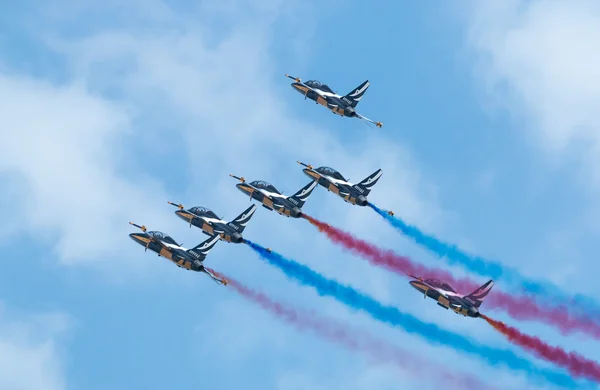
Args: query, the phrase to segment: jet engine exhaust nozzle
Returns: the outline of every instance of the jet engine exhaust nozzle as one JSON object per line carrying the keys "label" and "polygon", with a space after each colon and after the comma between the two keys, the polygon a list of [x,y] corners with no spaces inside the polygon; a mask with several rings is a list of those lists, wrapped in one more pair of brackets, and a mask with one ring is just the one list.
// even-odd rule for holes
{"label": "jet engine exhaust nozzle", "polygon": [[366,197],[363,195],[359,195],[357,199],[357,204],[360,206],[367,206],[368,202]]}

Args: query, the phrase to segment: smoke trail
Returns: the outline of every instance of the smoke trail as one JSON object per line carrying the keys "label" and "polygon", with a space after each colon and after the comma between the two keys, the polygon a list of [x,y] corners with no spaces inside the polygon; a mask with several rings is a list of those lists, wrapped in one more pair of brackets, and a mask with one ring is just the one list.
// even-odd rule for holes
{"label": "smoke trail", "polygon": [[[434,365],[430,362],[419,359],[414,355],[373,336],[366,332],[351,328],[332,318],[322,316],[315,312],[292,307],[273,300],[263,293],[256,291],[229,277],[210,270],[216,275],[228,280],[228,285],[243,297],[256,304],[265,310],[296,328],[300,331],[311,330],[320,337],[329,341],[337,343],[352,351],[364,353],[380,362],[385,363],[392,361],[402,369],[413,374],[439,375],[439,379],[453,383],[456,388],[479,390],[480,389],[494,389],[489,385],[485,384],[477,377],[466,373],[462,374],[454,372],[443,367]],[[423,372],[425,366],[427,373]]]}
{"label": "smoke trail", "polygon": [[390,215],[385,211],[370,203],[369,206],[399,231],[411,238],[417,243],[439,256],[447,259],[450,264],[461,266],[480,275],[490,277],[496,280],[502,280],[508,282],[515,288],[520,288],[531,294],[537,295],[547,300],[549,304],[556,303],[560,305],[577,305],[577,312],[581,313],[593,311],[595,316],[600,317],[600,306],[593,298],[578,294],[573,295],[564,291],[558,287],[547,282],[533,281],[522,275],[516,270],[477,256],[470,255],[456,246],[442,242],[434,236],[425,234],[416,227],[406,223],[401,219]]}
{"label": "smoke trail", "polygon": [[573,352],[567,352],[558,347],[550,346],[536,337],[525,335],[515,328],[507,325],[500,321],[494,320],[484,315],[481,315],[488,323],[505,336],[512,342],[532,352],[538,357],[554,363],[567,369],[574,376],[587,378],[596,382],[600,382],[600,366],[597,362],[592,361]]}
{"label": "smoke trail", "polygon": [[[447,271],[431,269],[419,264],[414,263],[410,258],[398,255],[389,250],[383,250],[342,230],[338,229],[307,215],[302,216],[315,226],[331,240],[356,254],[368,260],[370,264],[382,267],[403,276],[407,274],[442,280],[450,284],[460,292],[467,294],[477,289],[480,285],[468,279],[456,279]],[[587,318],[581,318],[568,314],[568,307],[542,307],[530,298],[522,296],[515,296],[497,290],[486,297],[485,307],[502,310],[517,320],[539,321],[557,328],[565,335],[577,332],[581,332],[596,338],[600,338],[600,323]]]}
{"label": "smoke trail", "polygon": [[307,267],[284,257],[257,244],[246,240],[247,244],[259,254],[262,259],[284,272],[289,278],[294,279],[304,285],[312,287],[321,295],[333,297],[340,302],[354,309],[362,310],[375,319],[417,335],[433,343],[451,348],[480,357],[492,365],[501,365],[541,377],[548,381],[557,385],[572,388],[582,388],[579,384],[569,377],[557,372],[536,367],[534,364],[515,355],[512,351],[497,349],[478,344],[460,335],[446,331],[433,324],[424,323],[411,315],[401,312],[395,307],[383,305],[374,299],[350,287],[324,277]]}

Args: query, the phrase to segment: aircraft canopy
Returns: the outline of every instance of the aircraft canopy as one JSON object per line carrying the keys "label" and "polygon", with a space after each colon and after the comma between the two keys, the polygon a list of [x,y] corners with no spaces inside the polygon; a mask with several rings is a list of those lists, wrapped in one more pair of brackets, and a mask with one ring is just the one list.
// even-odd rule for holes
{"label": "aircraft canopy", "polygon": [[338,180],[347,181],[347,179],[342,176],[338,171],[330,167],[323,166],[316,169],[314,170],[320,173],[331,177]]}
{"label": "aircraft canopy", "polygon": [[323,84],[316,80],[310,80],[305,83],[305,84],[310,87],[313,88],[317,88],[324,91],[332,93],[334,93],[334,91],[329,87],[325,84]]}
{"label": "aircraft canopy", "polygon": [[191,214],[192,213],[201,216],[205,216],[210,218],[219,219],[221,219],[212,211],[204,207],[194,207],[190,209]]}
{"label": "aircraft canopy", "polygon": [[435,287],[438,287],[447,291],[453,292],[456,293],[456,291],[448,284],[439,280],[435,279],[429,279],[425,282]]}
{"label": "aircraft canopy", "polygon": [[255,187],[261,189],[263,189],[267,191],[279,194],[281,193],[271,184],[267,182],[263,181],[254,181],[250,183],[250,184]]}
{"label": "aircraft canopy", "polygon": [[165,242],[171,244],[175,245],[180,246],[172,237],[162,232],[158,231],[148,231],[147,234],[157,239]]}

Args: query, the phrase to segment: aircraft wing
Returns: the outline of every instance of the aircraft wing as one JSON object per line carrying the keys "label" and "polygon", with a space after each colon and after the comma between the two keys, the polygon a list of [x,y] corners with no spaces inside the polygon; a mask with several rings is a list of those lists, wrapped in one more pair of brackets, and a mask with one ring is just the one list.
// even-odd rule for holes
{"label": "aircraft wing", "polygon": [[285,206],[281,200],[282,198],[275,197],[270,195],[264,195],[267,196],[272,202],[274,207],[281,208],[285,208]]}
{"label": "aircraft wing", "polygon": [[151,239],[150,241],[158,244],[162,247],[166,249],[172,250],[173,248],[171,247],[166,243],[159,239],[154,238],[156,237],[151,237]]}
{"label": "aircraft wing", "polygon": [[436,290],[440,295],[444,297],[450,302],[452,301],[452,297],[451,297],[448,295],[444,293],[443,293],[436,289]]}

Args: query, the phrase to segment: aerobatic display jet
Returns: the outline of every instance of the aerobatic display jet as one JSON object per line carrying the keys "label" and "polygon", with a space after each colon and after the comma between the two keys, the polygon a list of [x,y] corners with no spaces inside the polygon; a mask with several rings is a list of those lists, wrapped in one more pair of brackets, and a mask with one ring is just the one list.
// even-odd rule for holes
{"label": "aerobatic display jet", "polygon": [[424,294],[424,298],[429,297],[434,300],[436,300],[438,305],[446,309],[451,309],[456,313],[475,318],[480,316],[479,308],[485,298],[493,287],[494,283],[491,279],[482,286],[470,294],[464,296],[456,292],[451,286],[444,282],[434,279],[425,279],[411,275],[407,275],[415,279],[409,282],[412,287]]}
{"label": "aerobatic display jet", "polygon": [[286,196],[280,193],[273,185],[263,181],[253,181],[248,184],[244,178],[230,174],[230,176],[240,181],[236,186],[243,193],[250,196],[250,198],[262,203],[262,206],[270,210],[273,210],[280,214],[288,217],[299,218],[302,216],[302,208],[305,202],[316,186],[314,181],[309,183],[292,196]]}
{"label": "aerobatic display jet", "polygon": [[370,85],[369,80],[365,81],[352,91],[344,96],[336,94],[330,87],[315,80],[310,80],[304,83],[298,78],[286,74],[286,77],[296,81],[290,85],[305,97],[310,99],[326,107],[335,114],[346,117],[354,117],[372,123],[381,128],[384,125],[380,122],[377,122],[365,117],[357,112],[355,108],[362,98]]}
{"label": "aerobatic display jet", "polygon": [[252,205],[232,221],[228,222],[217,216],[212,210],[202,207],[194,207],[184,210],[184,206],[180,204],[176,204],[172,202],[167,202],[179,209],[174,213],[185,221],[189,222],[190,227],[193,225],[201,229],[203,233],[210,236],[217,235],[224,241],[232,243],[243,243],[244,241],[242,234],[247,224],[256,210],[256,205]]}
{"label": "aerobatic display jet", "polygon": [[379,169],[369,176],[357,184],[352,184],[337,171],[332,168],[323,166],[314,169],[310,164],[306,164],[299,161],[297,162],[304,167],[303,172],[329,191],[333,192],[339,196],[345,201],[354,205],[367,206],[368,202],[367,198],[372,188],[382,175],[382,170]]}
{"label": "aerobatic display jet", "polygon": [[217,277],[210,272],[203,266],[203,262],[209,252],[219,240],[219,236],[215,235],[191,249],[187,249],[178,244],[171,236],[159,231],[147,231],[146,227],[130,222],[130,224],[140,229],[143,233],[131,233],[129,236],[137,243],[145,247],[145,251],[149,249],[161,256],[171,261],[181,268],[198,272],[203,272],[207,274],[218,283],[226,285],[227,281]]}

